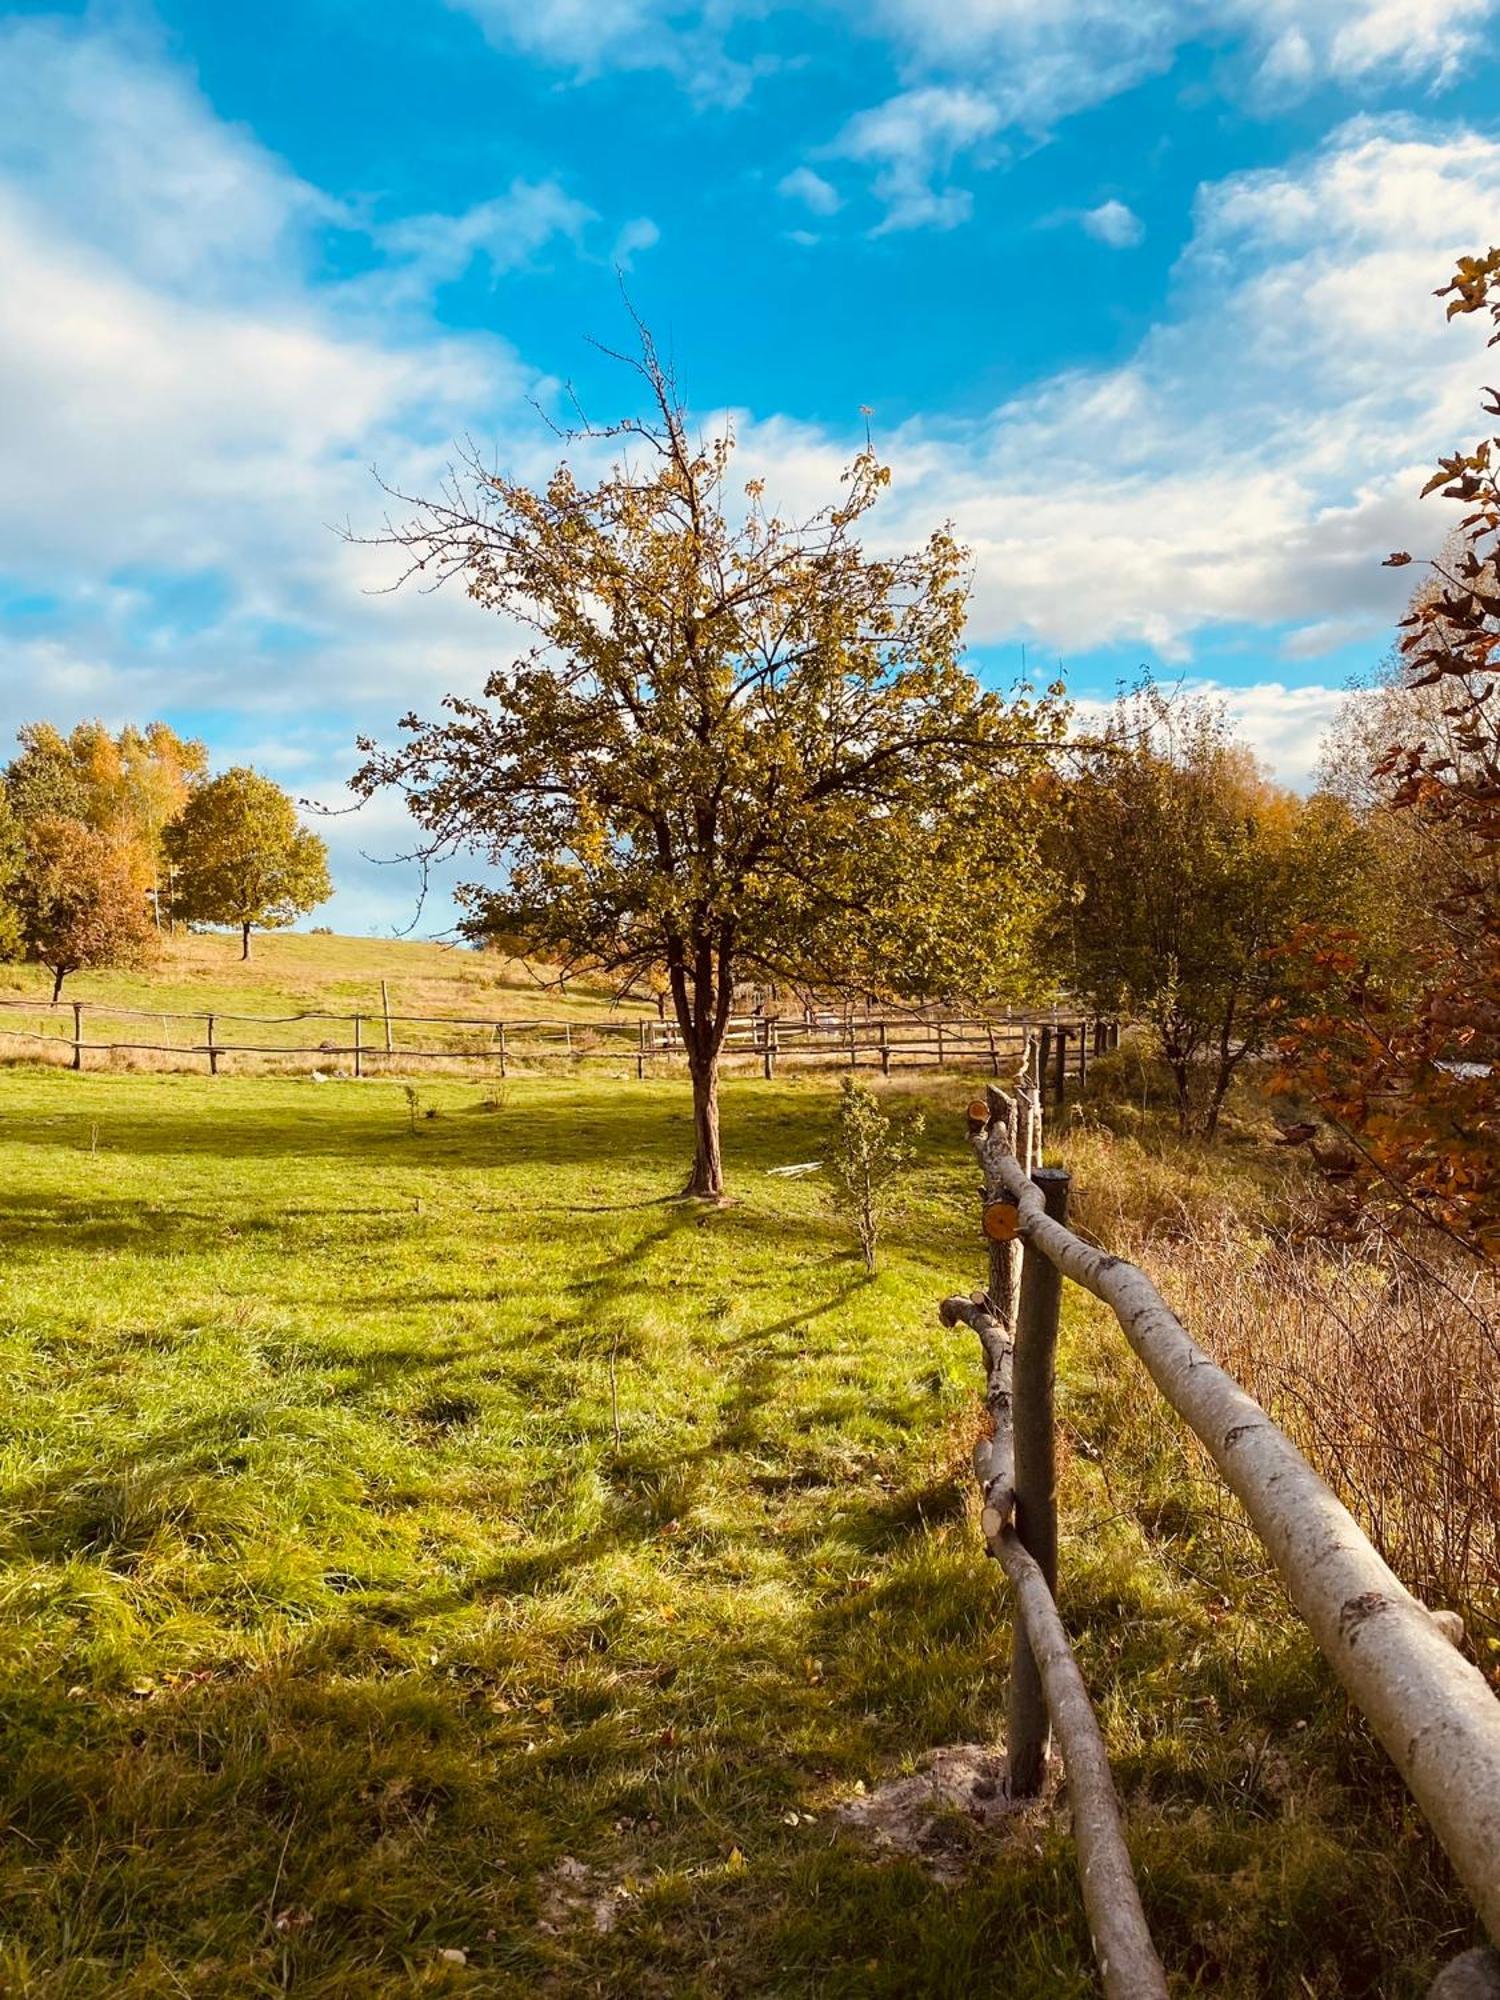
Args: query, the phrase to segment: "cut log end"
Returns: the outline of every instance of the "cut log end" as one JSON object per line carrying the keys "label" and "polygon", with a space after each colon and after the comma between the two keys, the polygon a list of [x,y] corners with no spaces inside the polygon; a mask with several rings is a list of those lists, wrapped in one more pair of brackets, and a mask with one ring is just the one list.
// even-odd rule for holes
{"label": "cut log end", "polygon": [[990,1502],[983,1507],[981,1514],[981,1525],[982,1531],[988,1541],[996,1541],[1009,1524],[1013,1503],[1008,1499],[1004,1509]]}
{"label": "cut log end", "polygon": [[1015,1240],[1019,1234],[1020,1224],[1020,1209],[1015,1202],[1008,1200],[988,1202],[983,1209],[982,1220],[983,1233],[991,1242],[1008,1243]]}

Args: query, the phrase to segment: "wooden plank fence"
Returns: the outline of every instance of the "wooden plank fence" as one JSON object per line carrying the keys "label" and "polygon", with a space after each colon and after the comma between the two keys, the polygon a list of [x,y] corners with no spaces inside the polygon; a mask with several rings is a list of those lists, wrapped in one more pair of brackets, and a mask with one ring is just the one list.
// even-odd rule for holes
{"label": "wooden plank fence", "polygon": [[[686,1060],[677,1026],[653,1016],[565,1020],[396,1014],[383,981],[379,1008],[345,1014],[316,1009],[284,1015],[132,1009],[76,1000],[52,1006],[21,1000],[0,1000],[0,1042],[84,1069],[87,1059],[134,1055],[168,1058],[216,1076],[237,1057],[322,1066],[347,1062],[355,1076],[394,1074],[432,1064],[489,1064],[504,1078],[514,1066],[610,1061],[643,1077]],[[1070,1085],[1086,1083],[1089,1059],[1118,1045],[1118,1022],[1059,1012],[1047,1018],[808,1008],[797,1014],[744,1015],[731,1020],[723,1051],[724,1062],[774,1079],[782,1065],[878,1068],[887,1077],[897,1068],[978,1066],[996,1077],[1011,1073],[1029,1041],[1038,1040],[1045,1053],[1050,1102],[1063,1103]]]}
{"label": "wooden plank fence", "polygon": [[[1462,1621],[1451,1611],[1429,1610],[1401,1584],[1351,1516],[1266,1412],[1194,1342],[1143,1271],[1085,1241],[1067,1226],[1068,1174],[1041,1166],[1040,1047],[1018,1063],[1013,1094],[993,1084],[969,1110],[969,1132],[983,1172],[982,1228],[991,1252],[989,1288],[940,1302],[942,1325],[968,1324],[980,1338],[991,1431],[973,1453],[985,1542],[1011,1582],[1016,1607],[1006,1745],[1011,1796],[1034,1796],[1044,1784],[1051,1729],[1057,1734],[1068,1784],[1082,1892],[1104,1991],[1110,2000],[1160,2000],[1168,1991],[1133,1877],[1103,1741],[1057,1609],[1057,1535],[1052,1408],[1056,1337],[1064,1278],[1108,1304],[1156,1388],[1199,1440],[1238,1499],[1328,1663],[1387,1751],[1467,1889],[1492,1940],[1500,1943],[1500,1706],[1481,1672],[1462,1655]],[[1432,1996],[1500,1994],[1500,1959],[1481,1951],[1453,1962],[1432,1989]]]}

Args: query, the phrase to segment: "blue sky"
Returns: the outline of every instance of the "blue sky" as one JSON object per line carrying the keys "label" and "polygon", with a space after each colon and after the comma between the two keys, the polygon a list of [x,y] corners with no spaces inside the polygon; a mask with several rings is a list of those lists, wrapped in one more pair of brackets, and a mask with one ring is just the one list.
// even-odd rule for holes
{"label": "blue sky", "polygon": [[[587,341],[626,342],[617,265],[705,419],[732,413],[745,465],[790,506],[819,504],[862,436],[864,406],[896,478],[874,532],[899,543],[950,517],[975,553],[973,659],[989,678],[1058,662],[1077,695],[1098,698],[1142,667],[1219,687],[1277,771],[1304,780],[1339,688],[1384,652],[1402,589],[1379,557],[1441,539],[1440,503],[1416,504],[1424,464],[1472,433],[1485,360],[1477,326],[1446,328],[1433,292],[1457,253],[1500,237],[1497,0],[839,0],[662,5],[660,0],[142,0],[140,4],[0,8],[0,731],[30,716],[166,719],[207,736],[217,762],[251,759],[301,792],[336,802],[356,732],[388,733],[401,711],[476,685],[508,634],[458,596],[383,596],[389,560],[339,541],[332,523],[379,524],[371,466],[418,487],[437,478],[454,435],[471,434],[513,471],[543,476],[556,447],[537,415],[570,380],[594,414],[617,414],[630,385]],[[362,861],[402,845],[392,811],[332,822],[340,926],[377,929],[411,919],[410,876]]]}

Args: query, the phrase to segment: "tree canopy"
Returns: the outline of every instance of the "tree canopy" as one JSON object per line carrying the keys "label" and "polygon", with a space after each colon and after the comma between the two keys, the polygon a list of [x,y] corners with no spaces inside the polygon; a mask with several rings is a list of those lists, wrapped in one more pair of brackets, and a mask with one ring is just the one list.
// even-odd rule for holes
{"label": "tree canopy", "polygon": [[57,1000],[67,974],[80,970],[141,964],[154,946],[152,924],[128,855],[102,834],[76,818],[44,813],[31,821],[25,829],[24,858],[12,887],[12,903],[26,949],[54,975],[53,1000]]}
{"label": "tree canopy", "polygon": [[894,994],[995,994],[1023,980],[1041,901],[1026,810],[1027,786],[1066,726],[1058,691],[1001,700],[959,663],[965,598],[964,553],[944,529],[915,552],[871,555],[854,534],[890,479],[871,449],[858,453],[834,502],[796,521],[769,508],[760,481],[732,484],[733,436],[694,438],[671,376],[645,334],[639,367],[651,414],[572,441],[591,456],[610,439],[616,461],[590,484],[563,462],[542,491],[486,470],[472,457],[435,502],[399,496],[414,513],[390,534],[423,582],[459,579],[477,605],[530,627],[533,646],[490,676],[479,698],[450,694],[441,719],[403,718],[404,742],[389,750],[366,741],[357,792],[399,787],[432,855],[460,850],[484,858],[499,875],[461,890],[470,935],[506,931],[566,968],[585,963],[614,972],[624,993],[665,978],[694,1082],[696,1146],[689,1191],[711,1197],[723,1190],[717,1094],[718,1058],[745,972]]}
{"label": "tree canopy", "polygon": [[271,780],[246,767],[236,767],[195,787],[180,813],[165,830],[165,851],[173,872],[173,909],[185,922],[238,927],[242,935],[242,957],[250,958],[252,930],[285,927],[326,900],[332,891],[328,875],[326,843],[299,824],[293,800]]}
{"label": "tree canopy", "polygon": [[1229,1085],[1242,1063],[1266,1048],[1292,984],[1289,964],[1278,949],[1315,910],[1339,909],[1357,881],[1361,843],[1351,810],[1331,798],[1303,801],[1267,780],[1247,749],[1234,740],[1221,707],[1147,687],[1118,702],[1099,745],[1069,787],[1054,859],[1062,888],[1056,948],[1063,979],[1101,1011],[1136,1013],[1145,1018],[1175,1082],[1180,1128],[1214,1134]]}
{"label": "tree canopy", "polygon": [[18,733],[20,750],[5,774],[13,808],[22,824],[50,815],[75,819],[104,836],[125,857],[152,903],[158,922],[168,899],[162,884],[164,830],[185,804],[193,784],[207,771],[207,751],[201,742],[182,738],[165,723],[152,721],[144,729],[131,725],[112,735],[101,722],[82,722],[66,735],[48,722],[24,724]]}

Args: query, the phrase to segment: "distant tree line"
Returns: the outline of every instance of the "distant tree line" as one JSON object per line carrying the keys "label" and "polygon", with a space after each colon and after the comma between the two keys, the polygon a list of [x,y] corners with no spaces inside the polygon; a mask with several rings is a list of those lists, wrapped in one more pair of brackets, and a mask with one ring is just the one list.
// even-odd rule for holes
{"label": "distant tree line", "polygon": [[0,776],[0,958],[36,960],[52,974],[54,1001],[69,974],[88,969],[137,966],[149,958],[162,930],[178,923],[234,927],[248,959],[252,930],[284,926],[331,895],[325,843],[298,823],[293,801],[272,781],[245,767],[210,776],[204,744],[183,738],[162,722],[112,733],[98,722],[81,724],[66,735],[48,723],[28,723],[18,732],[19,751]]}

